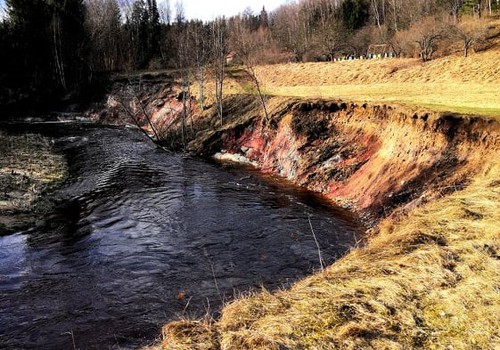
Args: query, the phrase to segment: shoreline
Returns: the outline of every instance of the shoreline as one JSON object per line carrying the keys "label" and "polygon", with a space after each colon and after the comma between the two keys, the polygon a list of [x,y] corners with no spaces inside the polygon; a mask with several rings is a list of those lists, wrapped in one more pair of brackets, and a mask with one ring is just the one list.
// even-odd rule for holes
{"label": "shoreline", "polygon": [[14,134],[0,129],[0,170],[0,236],[11,234],[38,225],[43,221],[43,217],[53,210],[53,203],[50,196],[63,182],[67,174],[66,162],[63,156],[55,152],[49,138],[36,134],[29,133],[23,134]]}
{"label": "shoreline", "polygon": [[[176,349],[193,348],[216,349],[347,348],[435,348],[495,344],[500,306],[495,284],[499,280],[497,231],[500,220],[498,183],[499,122],[485,118],[413,110],[408,107],[346,103],[316,99],[302,100],[274,97],[269,99],[270,121],[265,123],[258,103],[246,94],[225,99],[225,109],[233,112],[222,126],[217,126],[215,110],[208,110],[201,119],[207,126],[187,146],[188,151],[200,157],[210,157],[221,152],[225,159],[254,162],[262,172],[278,175],[308,189],[324,194],[335,202],[340,200],[353,204],[354,212],[367,214],[372,218],[373,226],[363,247],[357,248],[319,273],[306,277],[287,290],[272,292],[264,291],[238,298],[224,307],[218,319],[172,321],[162,328],[162,343],[145,349]],[[482,317],[468,308],[480,310]]]}

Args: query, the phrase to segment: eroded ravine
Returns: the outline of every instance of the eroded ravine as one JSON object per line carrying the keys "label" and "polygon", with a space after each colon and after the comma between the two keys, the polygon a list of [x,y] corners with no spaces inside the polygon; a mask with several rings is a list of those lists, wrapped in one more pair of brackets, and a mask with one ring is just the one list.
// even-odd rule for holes
{"label": "eroded ravine", "polygon": [[[201,118],[202,129],[188,147],[195,154],[250,162],[265,172],[277,174],[357,210],[374,226],[371,237],[363,249],[356,250],[321,273],[305,278],[285,292],[261,293],[249,298],[242,298],[224,308],[220,319],[213,323],[182,321],[167,324],[162,332],[166,348],[201,347],[212,349],[349,348],[409,348],[418,347],[441,348],[448,344],[469,347],[473,344],[497,344],[498,294],[494,283],[498,283],[498,194],[498,160],[500,156],[500,124],[495,119],[430,112],[398,106],[353,104],[335,101],[268,98],[269,119],[262,116],[262,107],[253,96],[232,96],[225,100],[225,124],[217,124],[215,111],[207,111]],[[475,317],[474,312],[464,310],[471,305],[485,313],[484,321]],[[441,315],[452,315],[461,322],[452,325]],[[481,288],[485,290],[480,297],[469,295],[470,291]],[[454,310],[450,300],[461,300]],[[484,247],[495,247],[492,252],[484,253]],[[476,268],[477,261],[485,262],[483,268]],[[383,218],[390,218],[378,226]],[[444,310],[436,317],[436,310]]]}

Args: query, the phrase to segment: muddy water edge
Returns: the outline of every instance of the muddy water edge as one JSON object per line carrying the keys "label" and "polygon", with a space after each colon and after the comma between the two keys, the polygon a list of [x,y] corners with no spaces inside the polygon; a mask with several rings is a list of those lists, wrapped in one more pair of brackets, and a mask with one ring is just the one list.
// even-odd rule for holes
{"label": "muddy water edge", "polygon": [[0,238],[0,348],[45,349],[78,348],[83,349],[132,348],[153,342],[162,324],[182,316],[198,317],[208,312],[216,315],[221,304],[237,295],[262,286],[270,289],[283,288],[320,268],[317,241],[325,265],[348,252],[365,230],[351,212],[332,206],[327,199],[272,177],[267,177],[252,169],[212,163],[161,151],[137,131],[124,128],[65,123],[31,125],[27,131],[46,135],[52,139],[57,150],[67,158],[69,178],[54,195],[55,211],[37,227]]}

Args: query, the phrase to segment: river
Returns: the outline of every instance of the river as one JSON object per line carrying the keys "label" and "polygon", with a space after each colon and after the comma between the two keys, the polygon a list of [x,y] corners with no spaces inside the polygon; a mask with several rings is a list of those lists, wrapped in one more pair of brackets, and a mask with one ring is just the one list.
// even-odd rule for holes
{"label": "river", "polygon": [[294,281],[320,269],[318,249],[311,230],[312,225],[325,264],[331,263],[351,248],[362,230],[355,217],[345,210],[331,206],[324,198],[248,168],[212,163],[160,150],[139,132],[131,129],[80,124],[42,124],[31,128],[54,138],[56,148],[68,158],[70,176],[56,195],[59,210],[40,227],[0,238],[0,349],[127,349],[150,343],[158,336],[161,325],[173,319],[185,316],[198,317],[208,312],[216,316],[219,306],[237,295],[263,286],[268,289],[287,288]]}

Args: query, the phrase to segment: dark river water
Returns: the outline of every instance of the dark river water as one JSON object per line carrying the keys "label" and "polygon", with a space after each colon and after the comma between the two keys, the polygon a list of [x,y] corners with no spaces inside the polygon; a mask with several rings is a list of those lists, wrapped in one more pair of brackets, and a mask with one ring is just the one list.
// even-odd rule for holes
{"label": "dark river water", "polygon": [[176,154],[168,154],[158,149],[139,132],[130,129],[71,125],[40,126],[40,130],[53,137],[56,147],[68,157],[71,176],[57,195],[59,206],[56,214],[47,218],[44,227],[0,238],[0,349],[129,349],[153,342],[164,322],[186,316],[197,317],[209,312],[215,315],[222,302],[231,300],[235,295],[263,286],[268,289],[285,288],[298,279],[320,268],[318,251],[309,223],[310,218],[325,264],[330,263],[350,249],[362,230],[353,216],[344,210],[332,207],[322,198],[273,178],[260,176],[256,171],[234,166],[213,164]]}

